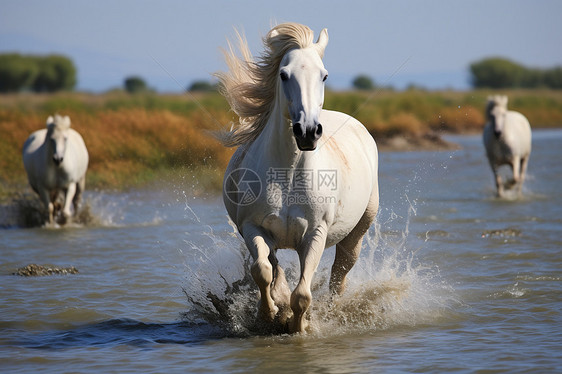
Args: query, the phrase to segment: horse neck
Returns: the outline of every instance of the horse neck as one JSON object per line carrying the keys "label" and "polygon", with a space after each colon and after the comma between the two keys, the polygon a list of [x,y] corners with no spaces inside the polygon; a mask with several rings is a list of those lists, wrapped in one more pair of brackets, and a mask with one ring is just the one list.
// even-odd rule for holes
{"label": "horse neck", "polygon": [[266,126],[256,141],[263,145],[262,149],[270,161],[281,167],[285,167],[290,168],[294,166],[299,158],[302,157],[302,152],[298,148],[294,139],[290,124],[290,120],[286,119],[287,107],[287,102],[282,91],[278,90],[276,102]]}
{"label": "horse neck", "polygon": [[43,149],[45,153],[46,157],[45,158],[48,162],[52,163],[52,156],[54,152],[54,150],[51,141],[51,137],[54,131],[54,128],[50,127],[47,130],[43,144]]}

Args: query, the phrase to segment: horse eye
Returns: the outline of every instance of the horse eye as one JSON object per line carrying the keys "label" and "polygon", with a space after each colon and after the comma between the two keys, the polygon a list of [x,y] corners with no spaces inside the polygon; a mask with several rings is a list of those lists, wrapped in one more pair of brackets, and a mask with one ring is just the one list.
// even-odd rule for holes
{"label": "horse eye", "polygon": [[280,73],[280,77],[282,81],[287,81],[289,78],[288,74],[286,73],[288,72],[283,71]]}
{"label": "horse eye", "polygon": [[327,80],[328,76],[328,74],[327,74],[323,77],[322,81],[325,82]]}

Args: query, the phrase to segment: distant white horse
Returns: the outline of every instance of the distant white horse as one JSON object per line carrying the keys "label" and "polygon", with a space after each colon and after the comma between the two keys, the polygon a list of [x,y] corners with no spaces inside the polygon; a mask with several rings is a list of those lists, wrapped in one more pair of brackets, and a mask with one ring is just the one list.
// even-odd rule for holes
{"label": "distant white horse", "polygon": [[54,223],[61,207],[58,201],[60,196],[63,196],[62,210],[64,224],[73,216],[69,205],[73,204],[75,215],[78,210],[82,193],[85,188],[85,178],[89,157],[84,141],[79,133],[70,128],[71,122],[68,116],[55,115],[55,117],[49,116],[46,129],[38,130],[31,134],[24,144],[23,149],[23,160],[30,185],[40,198],[48,212],[48,223]]}
{"label": "distant white horse", "polygon": [[[322,109],[324,97],[324,82],[328,75],[321,60],[329,38],[325,28],[315,44],[309,27],[288,22],[274,27],[264,40],[266,50],[259,61],[254,61],[243,37],[239,36],[241,58],[237,57],[232,47],[225,55],[230,72],[218,74],[223,92],[240,121],[221,137],[226,146],[240,146],[231,159],[225,174],[223,197],[228,214],[237,226],[254,260],[251,273],[260,290],[261,295],[257,316],[267,321],[287,322],[291,332],[304,332],[307,326],[305,315],[312,301],[311,287],[312,279],[325,248],[336,244],[335,257],[328,286],[333,294],[342,294],[346,276],[358,258],[364,235],[375,218],[379,204],[377,147],[372,137],[361,123],[346,114]],[[296,289],[291,293],[275,252],[282,248],[296,249],[299,257],[301,274]]]}
{"label": "distant white horse", "polygon": [[488,121],[484,129],[483,135],[483,139],[488,159],[493,172],[494,173],[498,197],[504,196],[504,184],[497,169],[502,165],[508,164],[512,168],[513,176],[513,180],[508,182],[505,187],[510,188],[515,186],[519,195],[525,178],[528,162],[531,151],[531,128],[527,119],[521,114],[517,112],[507,110],[508,97],[504,96],[493,96],[488,98],[488,102],[486,112]]}

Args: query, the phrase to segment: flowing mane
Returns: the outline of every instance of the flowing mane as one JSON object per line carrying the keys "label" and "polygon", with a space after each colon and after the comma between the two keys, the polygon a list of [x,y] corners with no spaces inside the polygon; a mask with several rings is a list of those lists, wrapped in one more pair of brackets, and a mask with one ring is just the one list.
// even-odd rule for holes
{"label": "flowing mane", "polygon": [[237,32],[238,47],[241,57],[237,56],[232,44],[228,42],[229,50],[224,52],[229,71],[216,74],[220,82],[221,92],[225,97],[233,110],[239,117],[238,123],[233,123],[231,130],[222,132],[217,136],[225,146],[232,147],[252,142],[257,138],[267,123],[275,105],[275,99],[277,92],[277,82],[279,66],[284,55],[291,49],[308,47],[313,44],[313,32],[309,27],[295,23],[285,23],[272,28],[263,40],[265,51],[256,62],[252,56],[245,38]]}

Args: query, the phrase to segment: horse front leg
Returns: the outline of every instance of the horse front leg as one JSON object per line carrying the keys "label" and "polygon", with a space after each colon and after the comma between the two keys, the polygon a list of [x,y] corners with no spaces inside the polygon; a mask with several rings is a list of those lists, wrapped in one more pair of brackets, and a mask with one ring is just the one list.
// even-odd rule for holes
{"label": "horse front leg", "polygon": [[498,171],[497,167],[493,167],[493,172],[495,180],[497,195],[499,198],[503,197],[504,193],[504,187],[502,179]]}
{"label": "horse front leg", "polygon": [[327,235],[327,226],[324,224],[311,233],[310,238],[306,238],[297,250],[300,261],[301,275],[297,286],[291,295],[290,302],[291,308],[293,312],[293,320],[289,330],[293,333],[306,331],[307,323],[305,319],[306,313],[312,301],[311,285],[313,276],[317,268],[325,248]]}
{"label": "horse front leg", "polygon": [[260,300],[258,306],[258,318],[262,319],[268,322],[272,322],[277,314],[278,310],[272,297],[273,267],[268,258],[274,249],[272,241],[257,227],[253,225],[244,225],[242,229],[242,233],[247,247],[254,261],[251,267],[251,274],[260,291]]}
{"label": "horse front leg", "polygon": [[271,295],[278,310],[277,316],[280,324],[285,325],[292,313],[290,306],[290,300],[291,292],[286,279],[285,274],[276,257],[276,250],[272,250],[270,253],[269,260],[273,267],[273,281],[271,285]]}
{"label": "horse front leg", "polygon": [[509,182],[509,184],[508,188],[510,189],[514,187],[515,186],[519,191],[519,187],[521,182],[521,158],[519,157],[514,157],[511,164],[510,165],[512,169],[513,176],[513,180]]}
{"label": "horse front leg", "polygon": [[520,182],[518,188],[518,194],[521,195],[523,183],[524,183],[526,177],[527,167],[529,159],[529,156],[522,158],[520,164]]}
{"label": "horse front leg", "polygon": [[49,191],[47,189],[43,188],[39,188],[39,192],[38,193],[43,204],[47,212],[47,221],[50,225],[54,223],[54,205],[52,201],[51,200],[51,195]]}
{"label": "horse front leg", "polygon": [[78,212],[80,208],[82,200],[82,194],[85,189],[85,176],[79,180],[80,181],[76,183],[76,192],[72,201],[73,206],[74,210],[74,214],[75,216]]}
{"label": "horse front leg", "polygon": [[72,215],[71,208],[70,208],[74,198],[76,191],[76,183],[70,183],[64,197],[64,201],[63,214],[65,223],[66,223],[70,220]]}

